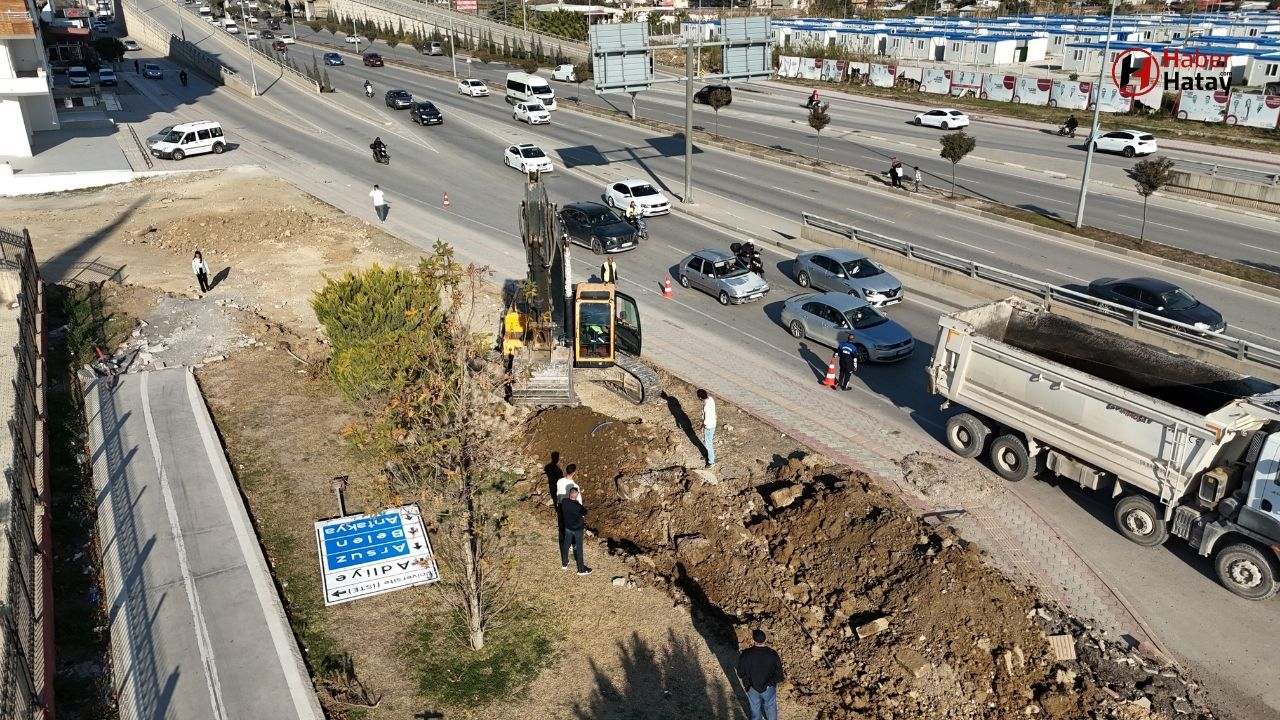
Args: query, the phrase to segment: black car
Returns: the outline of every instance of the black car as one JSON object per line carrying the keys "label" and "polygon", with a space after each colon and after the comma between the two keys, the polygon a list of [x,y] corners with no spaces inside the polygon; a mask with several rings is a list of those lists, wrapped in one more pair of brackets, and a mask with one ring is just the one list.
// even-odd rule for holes
{"label": "black car", "polygon": [[413,103],[412,95],[407,91],[403,89],[391,89],[386,92],[385,97],[385,102],[387,106],[395,109],[405,109],[410,107]]}
{"label": "black car", "polygon": [[274,39],[275,37],[274,33],[270,30],[262,30],[260,33],[260,39]]}
{"label": "black car", "polygon": [[277,20],[273,19],[269,21],[269,26],[271,30],[281,30],[281,23]]}
{"label": "black car", "polygon": [[591,248],[593,253],[598,254],[623,252],[637,246],[634,228],[604,204],[592,202],[565,204],[560,213],[563,227],[567,237],[572,242]]}
{"label": "black car", "polygon": [[1088,287],[1089,294],[1108,301],[1130,307],[1177,322],[1192,326],[1205,333],[1222,333],[1227,327],[1220,313],[1199,301],[1184,289],[1167,281],[1146,277],[1124,279],[1102,278],[1091,282]]}
{"label": "black car", "polygon": [[409,110],[410,117],[415,122],[421,125],[437,125],[443,123],[443,117],[440,111],[431,102],[425,101],[420,101],[411,103]]}
{"label": "black car", "polygon": [[732,100],[732,88],[728,85],[708,85],[698,90],[694,95],[694,103],[709,104],[709,100],[711,93],[717,90],[723,90],[729,94],[730,102],[725,105],[731,104]]}

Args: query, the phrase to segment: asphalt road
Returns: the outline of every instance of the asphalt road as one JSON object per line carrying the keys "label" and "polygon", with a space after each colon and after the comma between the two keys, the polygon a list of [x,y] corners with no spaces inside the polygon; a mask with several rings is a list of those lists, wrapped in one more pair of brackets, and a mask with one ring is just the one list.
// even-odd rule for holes
{"label": "asphalt road", "polygon": [[[979,139],[977,150],[956,168],[956,188],[971,195],[1065,219],[1074,219],[1085,154],[1084,138],[1073,140],[1032,128],[1018,128],[975,120],[968,131]],[[874,100],[833,93],[826,97],[831,103],[832,123],[822,133],[821,158],[884,174],[891,158],[897,157],[908,167],[920,166],[929,185],[950,185],[952,168],[939,155],[941,130],[911,125],[916,111],[883,106]],[[1275,219],[1216,209],[1157,195],[1152,201],[1146,236],[1164,243],[1222,257],[1265,265],[1280,265],[1280,249],[1274,239],[1280,227]],[[716,114],[704,105],[695,107],[695,125],[734,138],[813,157],[817,140],[802,106],[806,91],[769,84],[739,85],[733,103]],[[1137,160],[1096,152],[1091,177],[1121,188],[1094,187],[1086,204],[1086,224],[1137,236],[1142,228],[1142,203],[1126,173]],[[637,114],[682,126],[684,122],[684,93],[682,84],[667,82],[637,96]],[[558,98],[579,98],[586,104],[629,110],[629,95],[596,95],[588,85],[554,83]],[[379,42],[371,47],[394,61],[448,70],[452,67],[450,57],[423,57],[407,45],[392,49]],[[461,63],[457,72],[493,80],[502,79],[511,68],[503,64]],[[295,35],[318,44],[353,52],[353,46],[325,31],[316,33],[298,24]],[[1232,166],[1274,173],[1275,165],[1230,160]],[[1175,159],[1204,161],[1206,157],[1186,152],[1165,150],[1159,154]],[[1026,171],[976,158],[1025,165]],[[365,70],[376,83],[379,68]]]}
{"label": "asphalt road", "polygon": [[[534,141],[554,156],[558,169],[546,180],[556,202],[597,198],[605,179],[641,176],[678,191],[683,167],[682,142],[565,111],[555,112],[552,125],[532,128],[514,122],[501,98],[474,99],[457,96],[451,83],[393,67],[371,70],[349,66],[329,69],[339,95],[318,98],[262,77],[266,95],[255,102],[229,93],[206,93],[202,84],[180,89],[171,71],[164,81],[144,85],[145,96],[184,119],[217,118],[234,133],[232,158],[261,164],[321,198],[372,220],[366,192],[375,181],[384,185],[392,206],[388,229],[426,249],[437,237],[453,243],[462,258],[490,264],[498,279],[523,277],[525,270],[516,214],[523,176],[501,165],[501,150],[512,142]],[[767,276],[775,288],[762,304],[725,308],[701,292],[678,291],[675,300],[659,300],[658,283],[685,253],[706,247],[726,248],[736,235],[680,213],[650,221],[651,241],[619,258],[623,289],[641,299],[648,358],[684,369],[693,382],[727,364],[751,374],[750,381],[808,403],[813,417],[845,413],[869,414],[915,433],[923,449],[946,454],[937,440],[944,417],[924,387],[922,368],[931,354],[936,316],[972,299],[945,295],[946,303],[921,296],[907,277],[908,301],[888,311],[918,338],[917,354],[902,363],[865,368],[850,394],[818,393],[815,381],[830,351],[791,339],[776,321],[780,300],[801,289],[788,279],[789,259],[770,252]],[[1055,518],[1076,549],[1142,611],[1155,630],[1184,660],[1207,676],[1244,718],[1280,711],[1280,693],[1273,681],[1280,648],[1249,639],[1271,637],[1280,619],[1280,604],[1240,602],[1216,584],[1205,561],[1187,557],[1180,545],[1144,551],[1106,528],[1106,500],[1058,490],[1049,484],[1026,483],[1016,489],[1042,516]],[[908,197],[847,186],[713,150],[697,155],[697,198],[700,209],[736,215],[751,232],[797,234],[796,215],[803,210],[818,212],[884,233],[931,244],[1035,276],[1071,283],[1102,275],[1150,274],[1154,271],[1132,260],[922,206]],[[1236,323],[1280,339],[1273,301],[1189,278],[1178,278]],[[398,84],[437,103],[446,117],[444,126],[422,128],[359,91],[362,78],[377,71],[379,89]],[[394,161],[387,167],[372,164],[366,144],[377,133],[389,143]],[[199,42],[235,67],[245,63],[218,33]],[[585,250],[574,248],[574,277],[587,278],[600,263]],[[448,212],[440,209],[445,191],[452,201]],[[168,14],[158,8],[151,14],[164,22]]]}

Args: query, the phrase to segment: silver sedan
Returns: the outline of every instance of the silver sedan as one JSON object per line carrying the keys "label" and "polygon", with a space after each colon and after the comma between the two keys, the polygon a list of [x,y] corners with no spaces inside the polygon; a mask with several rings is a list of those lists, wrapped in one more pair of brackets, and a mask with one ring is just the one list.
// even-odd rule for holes
{"label": "silver sedan", "polygon": [[761,299],[771,290],[765,280],[751,271],[739,260],[731,254],[717,250],[702,250],[689,255],[681,261],[678,267],[678,281],[685,288],[693,287],[715,296],[722,305],[741,304]]}

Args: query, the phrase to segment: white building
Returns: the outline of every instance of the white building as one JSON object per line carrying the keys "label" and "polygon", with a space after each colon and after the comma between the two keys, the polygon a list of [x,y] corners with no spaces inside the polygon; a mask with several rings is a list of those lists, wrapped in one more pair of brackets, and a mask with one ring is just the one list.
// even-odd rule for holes
{"label": "white building", "polygon": [[39,16],[29,0],[0,0],[0,156],[30,157],[32,153],[31,141],[35,130],[56,130],[59,126],[51,91],[51,77],[44,46],[34,19]]}
{"label": "white building", "polygon": [[1258,87],[1280,82],[1280,52],[1251,56],[1245,69],[1241,84],[1250,87]]}

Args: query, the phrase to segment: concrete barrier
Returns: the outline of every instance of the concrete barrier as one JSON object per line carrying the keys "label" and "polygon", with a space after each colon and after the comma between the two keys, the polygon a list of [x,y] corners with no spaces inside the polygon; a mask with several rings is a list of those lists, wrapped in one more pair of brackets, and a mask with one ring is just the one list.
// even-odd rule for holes
{"label": "concrete barrier", "polygon": [[1273,212],[1280,213],[1280,184],[1265,185],[1249,181],[1207,174],[1173,170],[1168,188],[1174,192],[1208,198],[1221,202]]}
{"label": "concrete barrier", "polygon": [[172,34],[164,27],[148,17],[135,4],[124,2],[121,6],[121,11],[132,38],[163,55],[171,61],[201,74],[215,84],[226,87],[246,96],[253,96],[252,85],[216,58],[200,49],[195,45]]}

